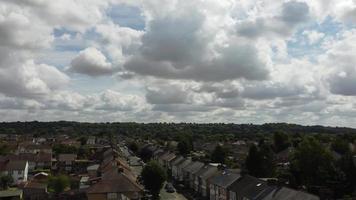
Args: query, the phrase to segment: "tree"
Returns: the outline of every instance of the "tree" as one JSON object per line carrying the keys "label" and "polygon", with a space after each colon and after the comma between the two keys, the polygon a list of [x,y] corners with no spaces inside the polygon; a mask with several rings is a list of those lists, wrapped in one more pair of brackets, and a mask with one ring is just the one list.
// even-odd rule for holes
{"label": "tree", "polygon": [[356,186],[356,168],[353,162],[353,156],[351,152],[349,152],[344,155],[341,158],[338,162],[337,164],[343,172],[344,173],[346,178],[342,185],[344,186],[344,193],[349,194],[353,192]]}
{"label": "tree", "polygon": [[275,132],[273,136],[274,146],[275,152],[277,153],[289,147],[290,145],[289,139],[288,135],[282,132],[276,132],[276,134]]}
{"label": "tree", "polygon": [[128,147],[132,152],[137,153],[139,148],[137,143],[134,141],[133,141],[129,143]]}
{"label": "tree", "polygon": [[13,184],[14,180],[13,182],[13,179],[11,175],[2,175],[0,178],[0,185],[1,189],[6,190],[9,186]]}
{"label": "tree", "polygon": [[156,162],[154,161],[150,161],[143,169],[141,173],[143,184],[147,190],[149,190],[152,195],[153,195],[154,199],[159,199],[159,193],[163,185],[167,178],[165,170]]}
{"label": "tree", "polygon": [[212,162],[221,163],[225,164],[227,155],[228,154],[228,150],[222,146],[221,145],[217,145],[211,155],[211,160]]}
{"label": "tree", "polygon": [[348,143],[346,140],[340,138],[336,138],[333,142],[331,146],[334,151],[342,155],[343,155],[349,152],[350,150]]}
{"label": "tree", "polygon": [[53,176],[49,177],[48,183],[48,187],[50,191],[55,192],[53,193],[58,194],[62,192],[67,188],[70,187],[71,181],[70,183],[70,179],[66,176],[64,175],[60,175],[58,176]]}
{"label": "tree", "polygon": [[187,135],[184,135],[179,138],[177,148],[180,154],[185,156],[186,155],[190,153],[193,149],[193,141],[191,136]]}
{"label": "tree", "polygon": [[274,176],[275,172],[275,169],[274,154],[270,146],[269,146],[265,144],[260,147],[260,148],[255,145],[253,145],[250,147],[248,155],[246,159],[245,164],[249,174],[258,177],[270,177]]}
{"label": "tree", "polygon": [[333,165],[333,159],[331,153],[318,141],[313,137],[305,137],[302,142],[298,145],[292,157],[291,164],[291,171],[294,175],[296,179],[299,184],[303,184],[308,186],[313,185],[325,185],[326,181],[335,175],[335,169]]}
{"label": "tree", "polygon": [[139,155],[141,159],[145,162],[146,162],[150,161],[153,155],[153,153],[151,149],[147,147],[145,147],[141,149],[140,154],[141,155]]}
{"label": "tree", "polygon": [[0,155],[5,155],[9,153],[10,151],[7,145],[5,144],[1,144],[0,142]]}

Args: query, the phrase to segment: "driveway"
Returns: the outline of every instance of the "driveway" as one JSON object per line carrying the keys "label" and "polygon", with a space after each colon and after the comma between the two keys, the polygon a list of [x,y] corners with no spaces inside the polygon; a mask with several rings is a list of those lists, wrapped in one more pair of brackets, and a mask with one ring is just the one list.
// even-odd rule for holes
{"label": "driveway", "polygon": [[163,188],[165,187],[163,187],[160,193],[161,199],[164,200],[186,200],[188,199],[183,196],[183,195],[176,192],[175,193],[171,193],[165,192],[167,191]]}

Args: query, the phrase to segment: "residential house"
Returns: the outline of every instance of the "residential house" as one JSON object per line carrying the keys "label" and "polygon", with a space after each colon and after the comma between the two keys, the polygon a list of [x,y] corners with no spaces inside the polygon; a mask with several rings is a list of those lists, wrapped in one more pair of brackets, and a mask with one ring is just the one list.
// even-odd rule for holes
{"label": "residential house", "polygon": [[100,165],[98,164],[93,164],[95,165],[91,165],[87,167],[87,172],[89,176],[89,177],[93,178],[98,176],[99,169]]}
{"label": "residential house", "polygon": [[129,174],[131,173],[120,166],[116,166],[111,164],[107,165],[106,169],[103,173],[101,179],[96,183],[88,188],[87,189],[87,194],[88,200],[116,200],[121,199],[119,200],[139,199],[143,196],[143,189],[137,184],[134,176]]}
{"label": "residential house", "polygon": [[40,153],[45,153],[52,154],[52,147],[49,145],[39,144],[35,144],[31,142],[25,142],[21,144],[18,147],[17,153],[19,154],[23,153],[27,153],[36,154],[42,152]]}
{"label": "residential house", "polygon": [[9,175],[11,175],[14,181],[14,183],[19,184],[19,183],[27,181],[28,175],[28,162],[26,161],[19,161],[6,159],[0,161],[0,174]]}
{"label": "residential house", "polygon": [[92,136],[88,137],[88,138],[86,142],[87,145],[95,145],[96,144],[96,140],[95,136]]}
{"label": "residential house", "polygon": [[228,187],[229,195],[229,200],[239,200],[243,199],[250,200],[254,200],[261,199],[265,197],[276,188],[272,186],[270,186],[264,181],[260,179],[247,175],[245,175],[233,183]]}
{"label": "residential house", "polygon": [[168,169],[169,169],[169,163],[176,157],[175,153],[171,152],[167,153],[169,154],[165,154],[165,156],[160,159],[163,161],[161,161],[164,167]]}
{"label": "residential house", "polygon": [[176,181],[180,182],[184,181],[184,179],[183,168],[190,164],[192,162],[191,158],[186,158],[176,166],[177,170],[175,171],[177,172]]}
{"label": "residential house", "polygon": [[319,200],[320,198],[314,195],[301,191],[294,190],[286,187],[275,187],[275,189],[267,195],[264,197],[260,199],[263,200]]}
{"label": "residential house", "polygon": [[13,154],[7,155],[8,159],[11,160],[23,161],[27,161],[29,165],[29,172],[31,172],[35,170],[36,169],[50,169],[51,167],[52,155],[51,153],[39,152],[35,154],[31,153],[21,153],[17,155]]}
{"label": "residential house", "polygon": [[26,183],[23,188],[23,196],[24,200],[40,200],[47,199],[48,197],[47,187],[47,183],[44,181],[39,181],[35,179]]}
{"label": "residential house", "polygon": [[185,158],[182,156],[178,156],[176,157],[169,163],[168,170],[171,171],[172,177],[175,179],[179,178],[178,177],[178,167],[177,167],[179,163],[183,162]]}
{"label": "residential house", "polygon": [[209,197],[210,195],[210,187],[209,189],[210,183],[210,179],[215,176],[218,172],[218,170],[217,166],[212,164],[208,164],[203,167],[196,173],[195,174],[195,178],[194,185],[195,185],[193,189],[200,195],[204,197]]}
{"label": "residential house", "polygon": [[212,178],[210,181],[210,200],[228,200],[229,198],[229,196],[228,187],[238,179],[240,178],[240,174],[239,171],[229,170],[223,170]]}
{"label": "residential house", "polygon": [[22,190],[18,189],[10,189],[6,190],[0,191],[0,199],[7,200],[21,200],[22,198],[22,194],[23,194]]}
{"label": "residential house", "polygon": [[182,169],[184,178],[185,186],[191,188],[192,190],[194,186],[195,174],[196,173],[203,167],[204,167],[204,163],[198,161],[194,161],[196,162],[193,162]]}
{"label": "residential house", "polygon": [[57,163],[60,170],[71,171],[72,171],[74,163],[77,157],[77,155],[75,154],[59,154],[58,157],[58,163]]}

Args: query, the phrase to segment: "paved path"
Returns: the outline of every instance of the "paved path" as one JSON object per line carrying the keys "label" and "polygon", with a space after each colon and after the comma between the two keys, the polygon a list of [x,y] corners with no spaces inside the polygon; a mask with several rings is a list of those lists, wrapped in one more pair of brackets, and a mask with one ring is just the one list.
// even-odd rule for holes
{"label": "paved path", "polygon": [[165,192],[167,191],[163,188],[165,187],[163,187],[160,193],[161,199],[164,200],[186,200],[188,199],[183,196],[183,195],[176,192],[175,193],[171,193]]}

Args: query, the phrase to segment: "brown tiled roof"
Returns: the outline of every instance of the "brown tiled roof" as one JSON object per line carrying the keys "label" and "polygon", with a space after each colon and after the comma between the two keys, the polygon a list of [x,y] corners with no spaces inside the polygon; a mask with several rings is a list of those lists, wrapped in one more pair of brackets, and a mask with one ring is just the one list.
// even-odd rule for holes
{"label": "brown tiled roof", "polygon": [[50,153],[44,153],[42,152],[37,154],[27,153],[22,153],[18,155],[11,154],[7,155],[7,158],[10,160],[20,160],[32,162],[51,162],[52,156],[52,154]]}
{"label": "brown tiled roof", "polygon": [[42,189],[46,189],[47,187],[48,186],[44,183],[42,183],[35,181],[29,181],[31,182],[27,182],[24,187],[25,188],[31,188]]}
{"label": "brown tiled roof", "polygon": [[87,193],[89,194],[104,193],[109,193],[113,192],[115,193],[136,192],[142,192],[142,190],[139,185],[134,182],[127,177],[127,176],[122,173],[118,173],[114,176],[111,176],[111,177],[107,179],[103,179],[97,183],[87,189]]}
{"label": "brown tiled roof", "polygon": [[58,161],[74,161],[77,157],[77,155],[75,154],[59,154],[58,159]]}
{"label": "brown tiled roof", "polygon": [[6,165],[5,170],[24,170],[26,165],[26,161],[18,160],[19,161],[10,160]]}

